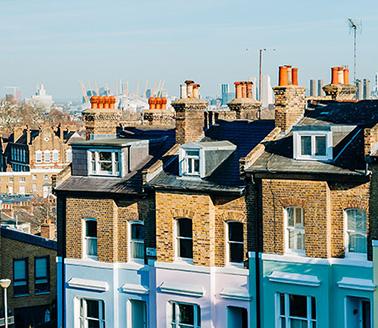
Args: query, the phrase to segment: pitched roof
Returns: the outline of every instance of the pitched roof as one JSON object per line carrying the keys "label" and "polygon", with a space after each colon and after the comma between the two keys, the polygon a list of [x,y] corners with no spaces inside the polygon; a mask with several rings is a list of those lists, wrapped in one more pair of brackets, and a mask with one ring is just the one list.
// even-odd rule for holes
{"label": "pitched roof", "polygon": [[239,165],[240,158],[245,157],[274,127],[274,121],[270,120],[266,120],[252,121],[244,120],[224,121],[220,120],[218,124],[214,125],[205,132],[205,137],[200,141],[208,143],[222,141],[228,141],[236,146],[236,150],[212,172],[210,176],[200,179],[191,179],[179,177],[178,166],[178,153],[173,157],[170,162],[157,177],[152,180],[148,185],[157,188],[179,190],[185,190],[202,191],[207,190],[215,192],[233,192],[240,193],[244,190],[245,182],[240,178]]}
{"label": "pitched roof", "polygon": [[[358,176],[366,176],[365,169],[364,146],[364,128],[374,126],[378,121],[378,101],[361,101],[359,102],[321,102],[306,110],[304,116],[292,130],[280,138],[265,144],[265,152],[256,161],[253,165],[246,169],[246,172],[257,173],[284,173],[323,174]],[[327,129],[332,131],[333,147],[333,162],[297,160],[293,158],[293,130],[304,130],[302,129],[321,130]]]}
{"label": "pitched roof", "polygon": [[1,231],[1,235],[3,238],[7,238],[21,242],[49,249],[56,250],[57,250],[57,242],[52,240],[46,239],[42,237],[22,232],[18,230],[10,229],[5,227],[1,227],[0,229]]}
{"label": "pitched roof", "polygon": [[[124,137],[112,141],[121,144],[128,142],[142,140],[148,140],[149,156],[142,161],[136,168],[136,169],[125,176],[121,178],[111,177],[81,176],[72,176],[66,180],[55,189],[56,191],[83,192],[108,193],[136,195],[142,192],[142,172],[144,168],[148,167],[154,163],[174,144],[175,140],[174,130],[166,130],[127,128],[120,134]],[[96,143],[101,143],[101,140],[97,140]]]}

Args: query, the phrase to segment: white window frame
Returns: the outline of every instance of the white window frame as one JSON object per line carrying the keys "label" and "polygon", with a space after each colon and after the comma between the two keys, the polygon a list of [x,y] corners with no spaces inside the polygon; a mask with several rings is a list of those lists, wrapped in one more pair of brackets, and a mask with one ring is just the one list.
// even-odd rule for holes
{"label": "white window frame", "polygon": [[[284,233],[285,249],[285,253],[288,254],[300,256],[305,256],[306,254],[305,231],[305,222],[304,209],[300,207],[296,206],[289,206],[285,208],[284,209]],[[303,250],[299,249],[293,249],[289,248],[289,230],[302,232],[304,237],[303,243],[304,247],[304,249]],[[288,222],[289,218],[288,213],[288,209],[290,208],[294,209],[294,214],[296,211],[296,209],[301,209],[302,220],[303,224],[303,228],[299,228],[293,227],[289,227]],[[295,217],[294,220],[295,222]]]}
{"label": "white window frame", "polygon": [[[193,221],[192,219],[183,217],[184,218],[176,218],[174,224],[175,224],[174,231],[175,251],[175,259],[176,261],[180,261],[192,264],[193,262]],[[187,219],[191,221],[192,225],[192,238],[178,236],[179,225],[179,221],[183,219]],[[192,242],[192,258],[186,258],[179,256],[180,250],[180,240],[191,240]]]}
{"label": "white window frame", "polygon": [[[306,303],[307,309],[307,316],[305,319],[307,322],[307,328],[312,328],[313,327],[312,323],[318,323],[318,318],[317,320],[318,312],[316,299],[314,296],[304,295],[289,293],[275,293],[275,328],[282,328],[281,322],[281,318],[285,318],[285,328],[291,328],[290,320],[293,319],[303,320],[305,318],[299,317],[291,317],[290,315],[289,296],[292,295],[305,296],[307,304]],[[281,316],[280,294],[283,294],[285,302],[284,307],[285,314]],[[312,319],[312,298],[314,298],[315,302],[316,311],[316,315],[315,319]]]}
{"label": "white window frame", "polygon": [[59,161],[59,150],[54,149],[52,153],[53,154],[52,158],[52,162],[56,163],[57,162]]}
{"label": "white window frame", "polygon": [[[198,147],[181,147],[179,151],[179,175],[182,176],[190,177],[194,178],[199,177],[204,177],[205,167],[204,158],[205,158],[204,154],[204,150]],[[192,172],[188,172],[189,165],[188,164],[189,161],[193,161],[193,166],[192,166],[194,169],[194,160],[198,160],[199,162],[199,170],[197,173],[196,171]],[[198,156],[196,155],[188,155],[187,151],[194,151],[198,152]]]}
{"label": "white window frame", "polygon": [[343,210],[344,214],[344,250],[345,258],[350,258],[360,260],[366,260],[367,258],[367,252],[365,253],[351,252],[347,249],[349,249],[349,232],[356,232],[352,230],[348,230],[348,211],[353,210],[358,210],[364,213],[365,217],[366,229],[366,236],[365,234],[366,242],[366,246],[367,244],[368,233],[367,230],[367,214],[365,209],[361,208],[347,208]]}
{"label": "white window frame", "polygon": [[[106,176],[112,176],[117,177],[121,176],[121,152],[117,150],[103,149],[95,149],[93,150],[88,150],[87,154],[88,160],[88,169],[89,175]],[[99,159],[99,153],[111,153],[112,168],[112,172],[100,170]],[[94,162],[94,170],[93,167],[92,162],[92,158],[93,154],[95,159]],[[116,152],[118,155],[118,161],[116,161]]]}
{"label": "white window frame", "polygon": [[65,153],[66,159],[66,163],[68,163],[72,162],[72,148],[68,148],[70,149],[67,149]]}
{"label": "white window frame", "polygon": [[[97,219],[93,218],[84,218],[82,221],[82,232],[83,230],[82,237],[82,242],[83,248],[82,246],[83,252],[83,258],[88,259],[94,260],[98,260],[98,228],[96,232],[97,237],[87,237],[86,224],[87,221],[94,221],[97,223],[98,223]],[[97,241],[97,255],[88,255],[87,244],[87,240],[89,240],[90,238],[91,240],[96,239]]]}
{"label": "white window frame", "polygon": [[[293,131],[293,142],[294,158],[298,160],[332,161],[333,156],[333,150],[332,131]],[[316,148],[316,144],[315,137],[326,137],[326,155],[324,156],[315,155]],[[301,155],[301,138],[306,136],[311,137],[311,155]]]}
{"label": "white window frame", "polygon": [[[51,151],[49,150],[45,150],[43,153],[43,159],[44,163],[51,163]],[[46,156],[47,155],[49,156]]]}
{"label": "white window frame", "polygon": [[[186,327],[189,328],[201,328],[201,315],[200,306],[197,304],[184,302],[170,301],[168,303],[168,319],[169,327],[176,328]],[[186,305],[193,306],[194,325],[183,324],[180,324],[179,319],[179,306],[181,305]],[[174,306],[175,308],[175,318],[173,318],[172,307]],[[175,321],[172,320],[174,319]]]}
{"label": "white window frame", "polygon": [[[243,223],[239,221],[235,221],[231,220],[225,222],[225,230],[226,250],[226,261],[229,265],[238,266],[243,266],[244,264],[244,240],[245,242],[244,235],[244,228],[245,228]],[[231,223],[238,223],[242,225],[243,232],[242,233],[243,237],[243,241],[242,242],[234,241],[230,241],[229,238],[229,224]],[[231,244],[242,244],[243,248],[243,252],[242,257],[243,258],[242,262],[232,262],[230,256],[231,258],[231,252],[230,247],[231,249]]]}
{"label": "white window frame", "polygon": [[[106,326],[105,311],[105,304],[104,300],[97,299],[83,298],[79,298],[78,301],[78,328],[88,328],[88,320],[96,321],[99,322],[99,327],[101,328],[105,328]],[[83,317],[81,312],[86,313],[87,301],[95,301],[99,303],[99,318],[95,318],[84,316]],[[102,306],[100,306],[100,303],[102,303]],[[83,307],[83,311],[82,311],[82,307]]]}
{"label": "white window frame", "polygon": [[42,151],[38,150],[35,152],[35,162],[38,163],[42,163]]}
{"label": "white window frame", "polygon": [[[143,258],[136,258],[132,256],[133,243],[134,244],[142,244],[144,249],[145,240],[142,241],[142,242],[139,240],[133,240],[132,237],[132,226],[135,225],[141,225],[145,228],[144,222],[140,220],[135,220],[137,221],[129,221],[128,228],[129,243],[128,244],[128,255],[129,261],[143,264],[144,262],[144,255],[143,257]],[[144,254],[144,250],[143,253]]]}

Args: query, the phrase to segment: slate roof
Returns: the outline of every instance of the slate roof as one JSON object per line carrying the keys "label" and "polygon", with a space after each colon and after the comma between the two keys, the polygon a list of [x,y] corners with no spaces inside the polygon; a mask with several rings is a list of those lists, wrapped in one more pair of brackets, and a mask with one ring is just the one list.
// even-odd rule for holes
{"label": "slate roof", "polygon": [[245,157],[274,127],[274,121],[270,120],[251,121],[245,120],[224,121],[220,120],[217,124],[213,126],[205,132],[205,136],[200,142],[224,141],[228,141],[237,146],[236,150],[221,164],[217,167],[209,177],[203,178],[195,178],[179,177],[178,173],[178,154],[171,157],[161,173],[149,183],[149,186],[160,189],[183,190],[202,191],[207,190],[215,192],[227,192],[242,193],[246,183],[240,178],[239,163],[240,158]]}
{"label": "slate roof", "polygon": [[11,229],[4,227],[0,227],[1,233],[1,237],[6,238],[18,241],[24,243],[49,249],[56,250],[57,250],[57,242],[52,240],[46,239],[42,237],[22,232],[17,230]]}
{"label": "slate roof", "polygon": [[305,115],[298,123],[299,128],[307,127],[312,129],[329,127],[332,132],[333,142],[333,161],[328,163],[319,161],[297,160],[293,159],[293,140],[292,131],[278,139],[267,143],[265,151],[261,157],[250,167],[246,168],[246,172],[255,173],[284,173],[322,174],[356,176],[366,176],[365,171],[364,144],[364,128],[374,126],[378,121],[378,101],[361,101],[359,102],[323,102],[319,103],[305,111]]}
{"label": "slate roof", "polygon": [[[132,140],[149,140],[149,156],[142,161],[136,169],[124,177],[120,178],[114,177],[78,176],[72,176],[66,180],[55,189],[56,191],[83,192],[110,193],[136,195],[142,192],[142,174],[143,169],[151,165],[159,159],[168,149],[172,147],[175,141],[175,137],[174,130],[160,130],[144,128],[145,129],[130,128],[126,128],[121,134],[122,137],[118,138],[119,143],[129,142]],[[101,139],[96,142],[101,144]]]}

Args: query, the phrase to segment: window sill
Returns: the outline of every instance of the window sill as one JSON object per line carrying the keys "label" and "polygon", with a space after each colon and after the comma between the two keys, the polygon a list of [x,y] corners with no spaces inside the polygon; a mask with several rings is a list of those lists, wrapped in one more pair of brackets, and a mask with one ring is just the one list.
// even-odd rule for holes
{"label": "window sill", "polygon": [[90,261],[94,261],[94,262],[98,261],[98,257],[94,257],[84,256],[82,259]]}
{"label": "window sill", "polygon": [[298,252],[287,250],[284,255],[288,256],[299,257],[306,257],[306,253],[304,251],[302,252]]}
{"label": "window sill", "polygon": [[13,294],[13,297],[17,298],[20,297],[24,297],[31,296],[31,294],[29,293],[25,293],[27,294]]}
{"label": "window sill", "polygon": [[193,259],[185,258],[175,258],[174,262],[178,264],[189,265],[193,265]]}
{"label": "window sill", "polygon": [[344,258],[347,260],[353,260],[360,261],[367,260],[367,253],[347,253],[346,251]]}
{"label": "window sill", "polygon": [[50,291],[45,291],[47,292],[36,292],[33,294],[37,296],[42,295],[49,295],[50,293]]}

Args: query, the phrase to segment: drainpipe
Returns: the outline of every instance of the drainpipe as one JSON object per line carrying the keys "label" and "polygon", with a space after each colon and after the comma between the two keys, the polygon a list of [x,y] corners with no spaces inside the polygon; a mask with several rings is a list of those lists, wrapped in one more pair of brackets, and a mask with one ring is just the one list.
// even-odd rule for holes
{"label": "drainpipe", "polygon": [[[374,285],[378,285],[378,240],[372,240],[372,244],[373,262],[373,281]],[[373,311],[372,316],[373,321],[371,327],[376,327],[376,326],[378,322],[378,306],[377,308],[378,300],[378,293],[376,289],[375,289],[373,293],[373,303],[371,307],[372,311]]]}

